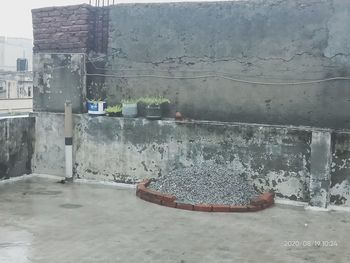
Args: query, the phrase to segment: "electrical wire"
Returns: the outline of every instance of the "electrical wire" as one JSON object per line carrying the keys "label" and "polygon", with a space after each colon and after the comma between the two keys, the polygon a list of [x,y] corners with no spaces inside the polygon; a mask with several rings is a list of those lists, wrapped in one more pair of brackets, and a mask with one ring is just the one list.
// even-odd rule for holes
{"label": "electrical wire", "polygon": [[280,85],[278,86],[285,85],[303,85],[319,83],[332,81],[339,80],[350,80],[350,77],[336,77],[317,80],[306,81],[296,82],[267,82],[251,81],[233,78],[221,75],[214,74],[210,75],[205,75],[189,77],[177,77],[157,75],[120,75],[98,74],[92,74],[88,73],[85,75],[90,76],[112,77],[115,78],[151,78],[170,79],[189,80],[193,79],[216,78],[220,78],[236,82],[259,85]]}
{"label": "electrical wire", "polygon": [[[208,79],[206,78],[219,78],[240,83],[250,84],[257,85],[266,85],[271,86],[276,85],[280,86],[287,85],[305,85],[314,84],[333,81],[345,81],[350,80],[350,77],[334,77],[322,79],[301,81],[289,82],[270,82],[254,81],[235,78],[229,76],[225,76],[226,74],[229,75],[229,73],[224,73],[218,74],[214,72],[213,74],[209,74],[193,76],[170,76],[150,74],[126,75],[105,74],[91,73],[86,73],[85,76],[95,76],[104,77],[121,78],[119,79],[126,78],[156,78],[160,79],[181,80]],[[90,61],[94,68],[98,70],[110,70],[105,68],[100,68],[96,66],[86,54],[84,54],[86,61]],[[60,66],[56,67],[47,68],[51,71],[58,69],[64,68],[67,66]],[[213,72],[211,71],[207,71],[197,70],[194,72],[203,73]],[[176,71],[184,73],[191,71]],[[169,73],[170,73],[170,70],[163,71]],[[143,71],[141,70],[133,70],[136,71]],[[118,71],[123,71],[122,69]]]}
{"label": "electrical wire", "polygon": [[[149,75],[145,74],[135,75],[122,75],[100,74],[95,74],[87,73],[86,76],[99,76],[119,78],[149,78],[172,79],[192,79],[215,78],[220,78],[232,81],[249,84],[262,85],[305,85],[340,80],[350,80],[350,77],[334,77],[322,79],[312,80],[306,80],[290,82],[270,82],[254,81],[235,78],[231,77],[231,75],[242,75],[240,74],[233,74],[225,72],[219,72],[207,70],[187,70],[183,71],[177,70],[177,72],[182,73],[194,72],[197,73],[213,73],[199,76],[185,77],[176,77],[160,75]],[[94,59],[92,59],[85,55],[86,56],[86,60],[90,62],[93,67],[98,70],[104,70],[106,71],[110,69],[98,67],[94,62],[98,61],[102,58],[110,57],[109,56],[103,55]],[[126,71],[135,72],[154,71],[153,69],[144,69],[146,70],[138,69],[119,69],[115,72],[121,71],[120,72]],[[155,70],[155,71],[162,72],[170,73],[172,70]],[[246,74],[241,76],[247,76]],[[269,77],[270,80],[273,77]]]}

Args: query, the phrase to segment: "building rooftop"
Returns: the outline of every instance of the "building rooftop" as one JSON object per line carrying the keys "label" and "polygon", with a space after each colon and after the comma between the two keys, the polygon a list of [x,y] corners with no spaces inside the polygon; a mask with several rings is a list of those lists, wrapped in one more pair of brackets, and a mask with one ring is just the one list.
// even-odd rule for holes
{"label": "building rooftop", "polygon": [[[348,262],[350,255],[348,250],[350,225],[348,212],[326,212],[322,214],[297,208],[292,209],[281,205],[256,213],[207,213],[186,211],[162,207],[141,200],[136,197],[134,189],[104,185],[79,183],[75,184],[59,184],[57,179],[32,177],[24,180],[0,183],[0,234],[1,238],[0,249],[0,262],[49,262],[53,263],[74,262],[211,262],[250,262],[328,262]],[[333,240],[337,245],[330,247]]]}

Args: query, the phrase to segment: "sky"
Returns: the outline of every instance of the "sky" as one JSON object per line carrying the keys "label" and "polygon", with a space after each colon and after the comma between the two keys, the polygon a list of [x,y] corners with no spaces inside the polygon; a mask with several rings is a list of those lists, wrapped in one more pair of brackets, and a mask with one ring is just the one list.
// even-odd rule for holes
{"label": "sky", "polygon": [[6,0],[1,3],[0,14],[0,36],[14,37],[33,38],[32,30],[32,26],[31,9],[35,8],[51,6],[57,6],[71,4],[76,4],[89,2],[82,0]]}
{"label": "sky", "polygon": [[[0,36],[14,37],[33,38],[32,31],[32,26],[31,9],[43,7],[54,6],[70,5],[75,4],[88,3],[88,0],[5,0],[1,3],[0,12]],[[171,2],[169,1],[178,2],[182,0],[119,0],[114,1],[119,3],[134,2]]]}

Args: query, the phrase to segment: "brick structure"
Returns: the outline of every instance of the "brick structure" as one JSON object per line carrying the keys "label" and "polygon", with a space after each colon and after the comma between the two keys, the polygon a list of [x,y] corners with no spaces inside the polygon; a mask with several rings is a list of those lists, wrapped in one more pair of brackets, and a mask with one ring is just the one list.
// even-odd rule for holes
{"label": "brick structure", "polygon": [[156,204],[174,208],[193,211],[210,212],[254,212],[262,210],[271,206],[274,204],[274,193],[264,193],[255,198],[251,201],[249,205],[235,205],[233,206],[229,205],[207,204],[190,204],[178,202],[176,201],[176,197],[149,189],[148,187],[151,181],[149,180],[144,180],[137,185],[136,195],[141,199]]}
{"label": "brick structure", "polygon": [[93,51],[101,53],[105,53],[107,50],[108,38],[108,17],[109,7],[99,8],[84,4],[80,5],[57,7],[52,7],[36,9],[32,10],[33,22],[34,44],[34,53],[45,52],[56,52],[60,53],[67,52],[71,53],[74,52],[88,53],[89,51]]}

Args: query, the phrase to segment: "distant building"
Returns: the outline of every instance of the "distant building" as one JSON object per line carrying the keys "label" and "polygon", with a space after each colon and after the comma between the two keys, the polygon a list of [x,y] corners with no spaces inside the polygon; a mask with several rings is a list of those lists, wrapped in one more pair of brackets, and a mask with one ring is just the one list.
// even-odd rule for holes
{"label": "distant building", "polygon": [[32,111],[33,85],[33,80],[31,72],[0,72],[0,113],[17,111],[21,111],[25,112]]}
{"label": "distant building", "polygon": [[27,112],[32,111],[33,83],[32,65],[33,47],[32,39],[18,38],[12,38],[0,36],[0,113],[18,111]]}
{"label": "distant building", "polygon": [[28,73],[20,72],[9,72],[3,73],[5,72],[1,73],[0,74],[0,99],[9,99],[28,98],[32,98],[33,82],[32,74],[27,72]]}
{"label": "distant building", "polygon": [[28,62],[27,66],[29,71],[32,71],[32,59],[33,51],[32,53],[33,44],[31,39],[21,38],[16,38],[6,37],[0,36],[0,70],[7,71],[17,71],[17,59],[19,58],[23,59],[24,57]]}
{"label": "distant building", "polygon": [[17,98],[19,97],[19,93],[17,87],[17,81],[13,80],[7,80],[6,82],[6,86],[5,88],[7,97],[6,98],[8,99],[13,98]]}

